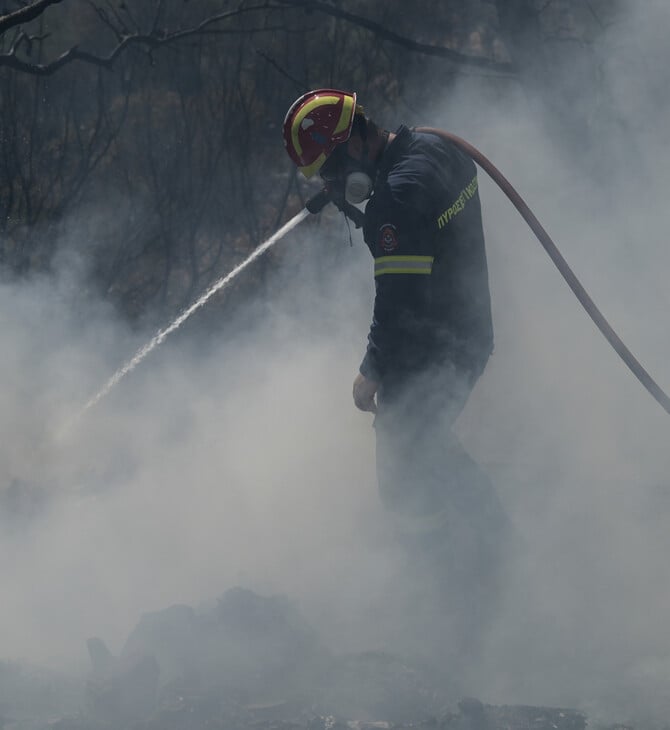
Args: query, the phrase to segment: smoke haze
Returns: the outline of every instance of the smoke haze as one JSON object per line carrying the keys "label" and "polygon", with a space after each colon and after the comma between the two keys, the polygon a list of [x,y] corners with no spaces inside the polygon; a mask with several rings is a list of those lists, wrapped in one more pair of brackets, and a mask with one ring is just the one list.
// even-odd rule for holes
{"label": "smoke haze", "polygon": [[[278,245],[285,252],[269,283],[272,305],[253,318],[231,319],[212,342],[185,336],[166,343],[68,433],[61,427],[147,337],[128,330],[105,305],[87,301],[82,315],[78,260],[65,256],[56,277],[0,286],[0,488],[4,489],[0,558],[4,597],[0,604],[0,657],[86,669],[85,638],[98,634],[117,652],[142,613],[177,603],[204,604],[235,584],[292,598],[330,645],[342,650],[393,647],[393,614],[379,618],[387,596],[402,594],[394,546],[376,490],[371,417],[355,411],[349,395],[365,344],[372,302],[372,263],[356,232],[352,249],[340,218],[326,215],[321,223],[304,224]],[[497,348],[457,425],[463,444],[489,474],[524,546],[508,569],[503,601],[471,662],[457,669],[461,690],[489,702],[576,706],[602,717],[664,717],[670,709],[670,639],[665,625],[670,598],[670,486],[668,482],[670,421],[608,346],[512,206],[482,172],[480,178]],[[491,82],[464,78],[445,108],[418,109],[416,118],[379,119],[391,128],[399,121],[430,124],[459,133],[486,153],[523,195],[604,314],[663,389],[670,389],[668,208],[665,199],[670,185],[668,95],[667,7],[657,1],[617,22],[592,51],[602,55],[603,83],[623,123],[607,125],[592,159],[574,157],[573,140],[557,138],[536,104],[512,81],[504,94],[490,94]]]}

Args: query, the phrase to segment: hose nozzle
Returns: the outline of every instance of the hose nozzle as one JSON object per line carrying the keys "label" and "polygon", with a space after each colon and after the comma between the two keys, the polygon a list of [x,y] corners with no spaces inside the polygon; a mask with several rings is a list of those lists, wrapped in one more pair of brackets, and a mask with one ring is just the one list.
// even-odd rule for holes
{"label": "hose nozzle", "polygon": [[330,202],[334,203],[341,212],[354,223],[355,228],[361,228],[364,221],[364,213],[353,205],[340,196],[336,196],[326,187],[307,201],[305,207],[310,213],[315,214],[320,213],[323,208]]}
{"label": "hose nozzle", "polygon": [[318,214],[331,200],[330,194],[327,188],[322,188],[324,189],[315,195],[306,202],[305,207],[311,214]]}

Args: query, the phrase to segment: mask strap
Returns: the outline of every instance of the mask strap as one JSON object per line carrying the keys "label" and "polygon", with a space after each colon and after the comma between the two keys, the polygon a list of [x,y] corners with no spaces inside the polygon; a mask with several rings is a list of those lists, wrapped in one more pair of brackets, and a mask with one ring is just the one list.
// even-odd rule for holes
{"label": "mask strap", "polygon": [[343,211],[342,210],[343,215],[344,215],[348,231],[350,246],[352,249],[353,247],[353,243],[350,225],[349,219],[345,212]]}

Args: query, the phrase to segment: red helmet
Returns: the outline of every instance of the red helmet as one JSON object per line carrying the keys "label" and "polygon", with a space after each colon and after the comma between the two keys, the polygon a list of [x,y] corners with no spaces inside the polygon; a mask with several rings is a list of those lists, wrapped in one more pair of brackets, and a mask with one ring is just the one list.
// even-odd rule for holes
{"label": "red helmet", "polygon": [[307,93],[296,100],[287,112],[283,125],[284,144],[289,155],[305,177],[309,178],[318,171],[337,145],[348,140],[352,129],[356,105],[356,94],[332,89],[319,89]]}

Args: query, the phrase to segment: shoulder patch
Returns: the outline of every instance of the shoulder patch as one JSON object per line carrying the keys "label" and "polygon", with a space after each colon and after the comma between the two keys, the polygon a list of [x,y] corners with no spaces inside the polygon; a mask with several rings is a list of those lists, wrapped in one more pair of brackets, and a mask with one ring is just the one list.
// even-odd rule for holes
{"label": "shoulder patch", "polygon": [[397,230],[394,225],[388,223],[381,226],[379,230],[378,243],[380,249],[385,253],[390,253],[397,249],[399,245]]}

